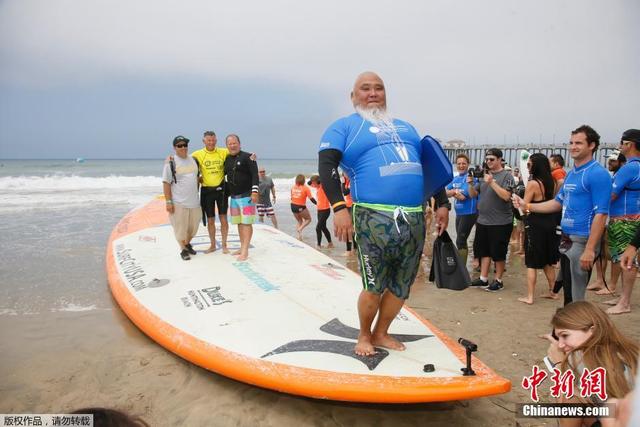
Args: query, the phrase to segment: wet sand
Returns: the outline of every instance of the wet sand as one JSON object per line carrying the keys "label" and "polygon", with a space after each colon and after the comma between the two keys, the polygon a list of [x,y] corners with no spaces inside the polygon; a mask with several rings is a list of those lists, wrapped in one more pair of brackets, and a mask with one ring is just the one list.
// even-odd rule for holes
{"label": "wet sand", "polygon": [[[525,293],[525,271],[522,257],[511,255],[508,262],[504,289],[496,294],[473,288],[460,292],[440,290],[424,279],[431,258],[426,257],[407,304],[453,338],[464,337],[479,344],[478,357],[495,371],[512,381],[512,391],[502,395],[466,401],[429,404],[389,405],[358,404],[316,400],[283,394],[240,383],[199,368],[170,353],[148,338],[129,321],[110,297],[104,271],[95,271],[104,281],[104,299],[112,301],[98,306],[110,308],[81,312],[57,312],[32,315],[1,316],[0,341],[0,413],[60,413],[86,406],[105,406],[118,408],[142,417],[154,426],[415,426],[419,425],[474,426],[516,425],[525,426],[557,425],[555,420],[515,419],[515,403],[530,403],[529,394],[520,385],[523,376],[530,375],[532,364],[540,364],[548,343],[536,337],[550,330],[549,319],[562,302],[537,298],[533,306],[526,306],[516,300]],[[614,321],[627,335],[639,340],[640,292],[637,288],[633,296],[634,311],[630,314],[614,317]],[[323,251],[353,269],[357,269],[355,258],[344,258],[344,245],[338,242],[335,249]],[[608,299],[589,292],[588,300],[599,302]],[[312,228],[305,230],[305,241],[313,245]],[[293,235],[292,223],[281,220],[286,231]],[[540,273],[537,296],[546,288]]]}

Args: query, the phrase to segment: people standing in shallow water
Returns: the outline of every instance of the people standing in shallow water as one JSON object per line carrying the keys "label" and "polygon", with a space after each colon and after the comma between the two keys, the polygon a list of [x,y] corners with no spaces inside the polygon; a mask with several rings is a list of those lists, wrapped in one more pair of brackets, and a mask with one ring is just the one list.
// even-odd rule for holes
{"label": "people standing in shallow water", "polygon": [[306,206],[307,197],[313,204],[317,204],[315,198],[313,198],[310,188],[305,185],[305,176],[301,174],[296,176],[294,185],[291,189],[291,210],[298,224],[296,228],[297,236],[299,240],[302,240],[302,232],[311,222],[310,214]]}
{"label": "people standing in shallow water", "polygon": [[[604,388],[608,398],[604,402],[597,396],[581,397],[578,391],[570,399],[563,395],[558,403],[580,403],[594,406],[614,402],[625,397],[633,388],[638,366],[639,345],[622,334],[608,316],[598,307],[586,301],[578,301],[569,304],[556,312],[551,321],[554,334],[549,334],[544,336],[550,343],[547,353],[548,363],[563,372],[571,371],[574,379],[574,390],[581,390],[582,385],[580,380],[585,370],[592,371],[601,367],[606,371]],[[560,426],[566,427],[571,426],[594,425],[596,419],[567,419],[560,419]]]}
{"label": "people standing in shallow water", "polygon": [[[553,291],[555,280],[555,272],[554,265],[559,261],[559,239],[556,233],[556,219],[554,213],[530,213],[523,217],[525,228],[524,246],[525,252],[525,264],[527,268],[527,296],[518,298],[518,301],[533,305],[538,268],[543,270],[548,282],[548,292],[542,297],[557,299],[558,297]],[[556,185],[551,173],[548,157],[541,153],[534,153],[529,158],[527,165],[529,169],[529,180],[526,187],[524,197],[524,203],[539,203],[553,199],[556,192]]]}
{"label": "people standing in shallow water", "polygon": [[[321,181],[334,211],[334,233],[342,242],[355,231],[363,287],[357,303],[360,326],[358,340],[354,350],[357,355],[370,356],[376,353],[375,346],[401,351],[405,349],[405,345],[389,334],[389,328],[407,298],[418,271],[425,235],[425,227],[422,206],[424,189],[421,160],[422,148],[420,136],[409,123],[393,118],[387,113],[385,87],[381,78],[376,73],[366,72],[358,75],[351,94],[351,99],[356,112],[331,124],[322,136],[319,148],[319,169]],[[353,201],[353,225],[342,194],[338,166],[347,172],[350,178]],[[438,231],[443,232],[448,224],[448,200],[443,189],[437,196],[439,207],[436,213]],[[376,324],[371,328],[376,317]]]}
{"label": "people standing in shallow water", "polygon": [[330,215],[330,206],[329,201],[323,189],[318,175],[312,175],[309,182],[310,186],[316,189],[317,203],[317,223],[316,227],[317,247],[321,248],[322,239],[323,233],[327,240],[329,248],[334,248],[331,238],[331,235],[327,227],[327,221]]}

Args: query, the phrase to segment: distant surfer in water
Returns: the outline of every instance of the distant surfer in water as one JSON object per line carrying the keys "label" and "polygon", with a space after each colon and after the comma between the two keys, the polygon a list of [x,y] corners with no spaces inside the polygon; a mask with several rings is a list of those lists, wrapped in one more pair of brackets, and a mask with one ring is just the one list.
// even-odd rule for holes
{"label": "distant surfer in water", "polygon": [[[373,72],[364,72],[357,77],[350,98],[357,113],[337,120],[324,132],[319,149],[319,165],[320,179],[334,212],[334,232],[340,241],[345,241],[355,232],[363,289],[357,302],[360,327],[355,353],[362,356],[375,355],[375,346],[401,351],[405,349],[405,345],[388,333],[388,329],[409,295],[410,288],[416,277],[424,244],[425,226],[422,207],[424,192],[421,157],[422,151],[421,138],[413,126],[406,122],[393,118],[387,113],[385,87],[381,78]],[[436,225],[440,234],[447,228],[449,203],[444,189],[436,194]],[[341,190],[338,166],[342,168],[351,180],[351,193],[353,200],[353,225]],[[377,314],[377,321],[372,331],[371,327]]]}
{"label": "distant surfer in water", "polygon": [[230,196],[229,210],[231,217],[231,223],[238,226],[241,248],[231,254],[237,256],[238,261],[245,261],[248,257],[249,247],[253,232],[252,226],[256,218],[256,205],[258,201],[259,180],[257,163],[251,159],[251,154],[240,150],[240,138],[234,134],[230,134],[225,138],[228,154],[224,164],[224,169]]}
{"label": "distant surfer in water", "polygon": [[195,160],[188,155],[188,147],[189,139],[182,136],[178,136],[172,141],[176,156],[170,156],[163,169],[163,191],[165,198],[166,207],[175,236],[181,248],[180,256],[184,260],[190,260],[191,255],[197,255],[190,242],[197,233],[201,216],[200,202],[198,195],[198,166]]}

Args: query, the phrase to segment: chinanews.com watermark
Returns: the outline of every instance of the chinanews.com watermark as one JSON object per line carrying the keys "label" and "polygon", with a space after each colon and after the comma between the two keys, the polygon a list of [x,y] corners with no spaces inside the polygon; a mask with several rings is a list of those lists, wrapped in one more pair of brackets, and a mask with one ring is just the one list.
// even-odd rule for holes
{"label": "chinanews.com watermark", "polygon": [[[606,390],[606,369],[599,367],[591,370],[584,368],[578,379],[571,369],[562,372],[554,366],[547,365],[548,372],[534,365],[530,376],[523,377],[521,385],[524,389],[529,391],[532,403],[526,403],[516,404],[516,417],[521,418],[606,418],[615,417],[616,405],[604,403],[608,397]],[[550,382],[549,390],[551,397],[568,401],[573,398],[582,398],[579,400],[593,402],[592,404],[578,403],[540,403],[540,396],[538,390],[548,378]]]}
{"label": "chinanews.com watermark", "polygon": [[0,427],[13,426],[39,426],[43,427],[54,426],[94,427],[94,419],[93,414],[26,414],[0,414]]}
{"label": "chinanews.com watermark", "polygon": [[615,416],[615,404],[604,404],[597,406],[582,404],[562,403],[564,404],[554,403],[535,403],[531,404],[516,404],[516,417],[521,418],[607,418]]}

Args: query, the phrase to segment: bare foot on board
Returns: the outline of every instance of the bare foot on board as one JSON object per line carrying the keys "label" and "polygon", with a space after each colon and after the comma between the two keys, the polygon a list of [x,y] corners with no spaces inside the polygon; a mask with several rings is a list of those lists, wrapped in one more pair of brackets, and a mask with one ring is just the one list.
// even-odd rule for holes
{"label": "bare foot on board", "polygon": [[404,344],[399,341],[388,334],[380,336],[372,336],[372,344],[381,347],[399,351],[404,351],[406,348]]}

